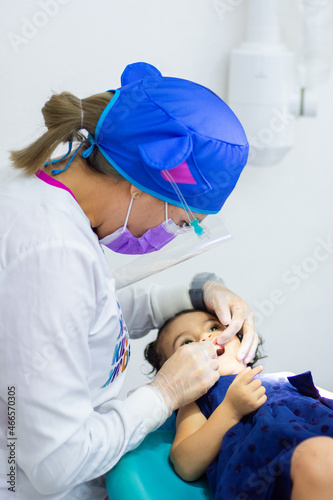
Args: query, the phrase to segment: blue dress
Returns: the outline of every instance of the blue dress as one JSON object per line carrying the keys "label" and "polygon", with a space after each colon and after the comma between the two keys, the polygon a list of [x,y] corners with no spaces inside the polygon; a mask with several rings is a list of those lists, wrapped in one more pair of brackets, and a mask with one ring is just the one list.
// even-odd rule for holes
{"label": "blue dress", "polygon": [[[311,373],[307,372],[299,375],[287,377],[281,373],[258,376],[266,389],[267,401],[257,410],[245,416],[225,434],[218,457],[207,469],[207,475],[215,500],[289,500],[291,493],[290,465],[293,452],[296,446],[304,440],[316,436],[333,436],[333,400],[321,397],[313,383]],[[224,398],[228,388],[237,375],[222,376],[209,392],[196,402],[207,419]]]}

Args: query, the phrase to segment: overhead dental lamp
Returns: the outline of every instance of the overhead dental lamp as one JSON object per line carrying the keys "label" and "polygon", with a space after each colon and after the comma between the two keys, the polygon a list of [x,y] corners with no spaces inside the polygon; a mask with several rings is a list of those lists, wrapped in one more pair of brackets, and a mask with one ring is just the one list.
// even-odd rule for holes
{"label": "overhead dental lamp", "polygon": [[230,61],[228,103],[242,122],[250,144],[249,164],[265,166],[276,164],[291,150],[295,143],[296,118],[300,116],[315,116],[317,111],[316,88],[328,78],[332,48],[327,46],[324,34],[329,28],[328,20],[333,12],[330,0],[302,0],[301,11],[303,18],[303,45],[299,54],[290,51],[281,40],[279,8],[279,0],[248,0],[247,9],[246,37],[239,47],[232,51]]}

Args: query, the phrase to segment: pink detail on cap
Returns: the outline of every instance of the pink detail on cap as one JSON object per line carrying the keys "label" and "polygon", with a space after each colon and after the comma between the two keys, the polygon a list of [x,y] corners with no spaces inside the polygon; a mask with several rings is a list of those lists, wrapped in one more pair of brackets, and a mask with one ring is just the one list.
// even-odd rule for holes
{"label": "pink detail on cap", "polygon": [[[188,165],[186,161],[185,161],[179,165],[178,166],[171,169],[167,170],[169,172],[173,179],[176,183],[185,184],[197,184],[190,171]],[[169,180],[162,169],[161,173],[162,177],[166,180],[169,181]]]}

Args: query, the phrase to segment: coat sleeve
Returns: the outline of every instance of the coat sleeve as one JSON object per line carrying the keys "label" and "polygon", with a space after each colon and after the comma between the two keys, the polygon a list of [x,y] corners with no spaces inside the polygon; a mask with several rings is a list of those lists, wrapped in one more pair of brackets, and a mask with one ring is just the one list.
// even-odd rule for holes
{"label": "coat sleeve", "polygon": [[182,310],[193,308],[189,293],[189,284],[184,284],[172,286],[164,286],[153,284],[146,288],[135,286],[124,288],[117,293],[129,333],[132,338],[139,338],[145,335],[152,329],[161,327],[166,320]]}
{"label": "coat sleeve", "polygon": [[138,445],[148,432],[159,426],[167,416],[166,404],[159,393],[147,386],[141,388],[124,401],[110,400],[106,414],[101,414],[94,410],[87,380],[90,368],[89,334],[99,300],[94,269],[94,259],[87,250],[74,244],[59,248],[55,243],[21,254],[2,271],[0,287],[0,365],[2,370],[0,388],[0,409],[7,411],[7,392],[9,387],[14,387],[16,394],[16,408],[15,435],[17,439],[17,464],[25,473],[36,490],[43,494],[62,492],[103,474],[115,465],[121,456]]}

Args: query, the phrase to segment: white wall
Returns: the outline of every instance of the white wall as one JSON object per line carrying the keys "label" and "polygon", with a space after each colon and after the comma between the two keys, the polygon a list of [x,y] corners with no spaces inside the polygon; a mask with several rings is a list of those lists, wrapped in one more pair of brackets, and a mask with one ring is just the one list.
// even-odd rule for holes
{"label": "white wall", "polygon": [[[227,202],[223,211],[229,229],[233,236],[232,240],[209,253],[181,265],[181,279],[188,281],[196,271],[213,271],[224,277],[230,287],[249,302],[258,312],[258,329],[265,339],[265,350],[268,357],[263,363],[268,371],[287,370],[297,372],[311,369],[318,384],[333,391],[332,355],[333,351],[332,312],[333,308],[333,202],[332,191],[333,171],[331,158],[333,103],[332,80],[321,88],[318,117],[299,119],[297,145],[278,166],[267,168],[246,167],[235,191]],[[157,65],[164,74],[191,79],[210,87],[222,97],[226,98],[228,55],[231,48],[239,44],[243,36],[245,13],[244,2],[207,0],[122,0],[101,0],[94,2],[79,0],[3,0],[0,7],[1,31],[1,101],[2,107],[0,164],[8,164],[7,149],[29,143],[43,131],[40,109],[53,91],[68,90],[81,97],[119,86],[119,76],[128,62],[142,60]],[[132,342],[133,355],[125,390],[146,379],[136,376],[141,369],[144,341]],[[169,283],[179,279],[179,266],[147,280]],[[290,16],[297,16],[297,9],[290,9]],[[295,278],[295,272],[302,272],[302,278]],[[221,5],[231,7],[222,12]]]}

